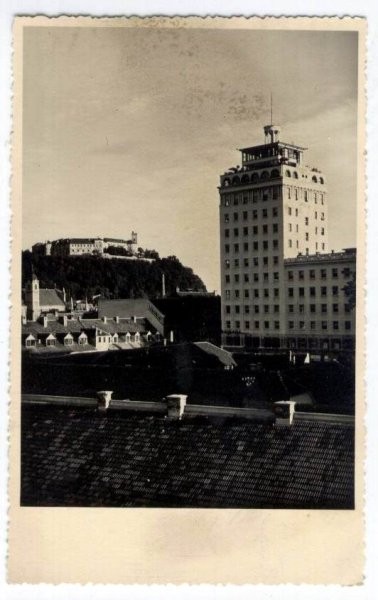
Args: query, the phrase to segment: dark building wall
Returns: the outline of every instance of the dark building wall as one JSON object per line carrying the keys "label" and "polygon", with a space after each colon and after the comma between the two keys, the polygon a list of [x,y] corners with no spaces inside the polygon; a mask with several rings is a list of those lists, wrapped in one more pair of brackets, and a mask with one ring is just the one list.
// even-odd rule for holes
{"label": "dark building wall", "polygon": [[190,296],[186,297],[173,297],[153,300],[154,303],[165,316],[165,330],[167,336],[173,329],[175,336],[175,341],[209,341],[220,346],[221,338],[221,303],[220,296],[202,296],[198,297]]}

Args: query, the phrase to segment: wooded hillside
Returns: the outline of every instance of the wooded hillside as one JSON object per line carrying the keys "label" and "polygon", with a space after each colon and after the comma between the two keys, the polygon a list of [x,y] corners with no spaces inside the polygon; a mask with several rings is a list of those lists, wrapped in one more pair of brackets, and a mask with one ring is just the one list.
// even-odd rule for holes
{"label": "wooded hillside", "polygon": [[75,299],[83,299],[87,297],[89,301],[94,295],[99,294],[106,298],[120,298],[157,297],[161,296],[161,288],[162,274],[165,274],[166,295],[171,295],[177,287],[181,289],[206,290],[205,286],[201,279],[195,274],[191,268],[183,266],[179,260],[174,256],[159,259],[150,263],[142,260],[106,259],[95,256],[62,257],[58,256],[40,256],[34,255],[29,251],[23,251],[22,256],[22,287],[31,277],[32,265],[42,287],[65,289],[67,293]]}

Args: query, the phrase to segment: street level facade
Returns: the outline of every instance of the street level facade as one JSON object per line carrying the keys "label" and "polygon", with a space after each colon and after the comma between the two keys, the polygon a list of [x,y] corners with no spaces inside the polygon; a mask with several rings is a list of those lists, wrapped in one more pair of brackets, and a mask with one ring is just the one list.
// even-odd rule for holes
{"label": "street level facade", "polygon": [[304,147],[279,141],[280,129],[273,125],[264,126],[265,144],[241,149],[242,165],[231,169],[221,175],[219,189],[220,203],[221,283],[222,311],[222,342],[224,346],[234,348],[246,347],[272,349],[288,348],[309,351],[352,350],[354,346],[355,316],[353,307],[344,289],[355,278],[356,264],[356,251],[352,248],[339,252],[328,251],[328,203],[325,175],[318,169],[304,164]]}

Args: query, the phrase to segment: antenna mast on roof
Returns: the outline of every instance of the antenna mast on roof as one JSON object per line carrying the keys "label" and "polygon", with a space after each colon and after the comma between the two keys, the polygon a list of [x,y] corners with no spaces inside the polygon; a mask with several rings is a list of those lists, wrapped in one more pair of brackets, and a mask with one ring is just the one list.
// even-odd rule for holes
{"label": "antenna mast on roof", "polygon": [[272,92],[271,92],[270,96],[271,112],[270,110],[271,114],[271,117],[270,124],[273,125],[273,105]]}

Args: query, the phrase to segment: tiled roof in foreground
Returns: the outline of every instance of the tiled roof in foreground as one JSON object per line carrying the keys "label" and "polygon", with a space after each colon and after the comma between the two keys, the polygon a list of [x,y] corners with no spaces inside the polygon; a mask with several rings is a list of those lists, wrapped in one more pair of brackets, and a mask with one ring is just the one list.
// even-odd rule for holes
{"label": "tiled roof in foreground", "polygon": [[198,417],[173,422],[161,416],[113,411],[103,414],[91,409],[81,408],[31,405],[23,407],[22,462],[22,505],[102,506],[252,508],[353,508],[354,427],[348,424],[301,420],[290,426],[282,427],[242,420]]}

